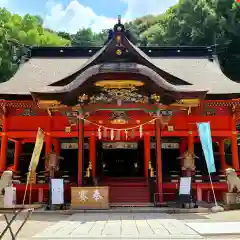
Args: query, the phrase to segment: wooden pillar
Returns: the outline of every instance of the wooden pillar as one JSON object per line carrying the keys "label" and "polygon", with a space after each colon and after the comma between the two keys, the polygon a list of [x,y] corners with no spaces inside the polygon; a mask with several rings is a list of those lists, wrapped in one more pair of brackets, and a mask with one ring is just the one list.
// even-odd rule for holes
{"label": "wooden pillar", "polygon": [[20,157],[21,152],[22,148],[22,144],[21,141],[16,141],[15,144],[14,159],[14,170],[17,171],[18,169]]}
{"label": "wooden pillar", "polygon": [[187,149],[187,144],[188,146],[187,140],[188,139],[184,138],[182,139],[181,139],[179,147],[180,155],[182,158],[181,157],[180,162],[181,168],[183,165],[183,160],[184,162],[183,155]]}
{"label": "wooden pillar", "polygon": [[163,203],[163,187],[162,170],[162,166],[161,149],[161,123],[159,119],[157,119],[155,125],[156,123],[156,134],[155,132],[156,140],[156,154],[157,172],[157,187],[159,195],[159,202],[162,203]]}
{"label": "wooden pillar", "polygon": [[236,123],[235,114],[233,114],[232,121],[232,131],[231,142],[232,158],[232,163],[233,167],[235,170],[239,170],[239,162],[238,149],[237,136]]}
{"label": "wooden pillar", "polygon": [[89,141],[89,161],[91,161],[92,165],[92,176],[95,177],[96,177],[96,138],[95,134],[93,135],[91,135]]}
{"label": "wooden pillar", "polygon": [[220,167],[221,171],[223,171],[227,168],[225,160],[225,141],[224,139],[220,139],[219,142],[219,147],[220,163]]}
{"label": "wooden pillar", "polygon": [[61,146],[60,141],[57,139],[55,139],[54,146],[54,151],[56,152],[58,156],[60,156]]}
{"label": "wooden pillar", "polygon": [[8,145],[7,128],[7,118],[6,113],[5,113],[2,120],[2,131],[1,146],[1,150],[0,167],[0,171],[4,171],[6,170],[7,162],[7,155]]}
{"label": "wooden pillar", "polygon": [[231,142],[232,158],[232,163],[233,167],[235,170],[239,170],[239,166],[238,151],[237,135],[237,131],[233,131],[232,134],[231,138]]}
{"label": "wooden pillar", "polygon": [[50,133],[47,132],[45,136],[45,156],[49,156],[47,155],[52,152],[52,136],[51,138]]}
{"label": "wooden pillar", "polygon": [[193,131],[189,130],[191,131],[188,131],[188,151],[194,153],[194,140]]}
{"label": "wooden pillar", "polygon": [[52,152],[52,138],[51,134],[52,128],[52,117],[50,116],[48,117],[48,121],[45,137],[45,156],[49,156],[47,155]]}
{"label": "wooden pillar", "polygon": [[83,177],[84,171],[84,167],[83,169],[84,163],[84,120],[80,119],[79,118],[78,131],[78,176],[77,183],[78,181],[78,186],[82,186],[83,185],[83,181],[84,175]]}
{"label": "wooden pillar", "polygon": [[144,174],[145,178],[148,178],[148,170],[149,162],[151,159],[150,160],[151,156],[151,149],[150,136],[148,135],[144,135]]}

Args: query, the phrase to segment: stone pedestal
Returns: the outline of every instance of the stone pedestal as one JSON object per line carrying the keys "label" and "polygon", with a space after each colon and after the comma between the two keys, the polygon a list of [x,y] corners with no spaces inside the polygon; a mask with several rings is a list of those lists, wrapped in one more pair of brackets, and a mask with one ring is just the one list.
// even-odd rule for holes
{"label": "stone pedestal", "polygon": [[227,205],[239,205],[239,209],[240,207],[240,192],[238,193],[224,193],[224,203]]}

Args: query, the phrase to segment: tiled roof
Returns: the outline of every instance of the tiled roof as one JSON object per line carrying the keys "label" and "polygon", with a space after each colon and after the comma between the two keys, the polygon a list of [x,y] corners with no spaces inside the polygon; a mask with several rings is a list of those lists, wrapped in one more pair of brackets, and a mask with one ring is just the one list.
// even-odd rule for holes
{"label": "tiled roof", "polygon": [[82,67],[88,60],[87,58],[30,58],[26,63],[22,64],[16,73],[11,79],[6,82],[0,84],[0,94],[8,94],[29,95],[30,93],[30,89],[37,89],[42,87],[47,86],[59,81],[64,78],[74,73]]}
{"label": "tiled roof", "polygon": [[[26,63],[22,64],[17,72],[9,81],[0,84],[0,95],[10,94],[11,95],[30,95],[30,90],[33,91],[43,89],[52,84],[60,81],[77,72],[85,66],[104,51],[104,48],[91,58],[73,57],[34,57],[29,59]],[[223,74],[216,60],[210,62],[209,57],[163,57],[149,58],[145,53],[141,52],[146,57],[157,67],[170,74],[193,85],[185,85],[184,88],[187,88],[191,91],[201,89],[208,90],[208,94],[240,94],[240,84],[232,81]]]}
{"label": "tiled roof", "polygon": [[199,89],[197,88],[207,89],[209,94],[229,94],[240,93],[240,83],[237,83],[231,80],[227,77],[224,74],[221,70],[216,60],[211,61],[207,58],[201,57],[194,58],[190,57],[186,58],[176,58],[173,57],[169,58],[152,58],[152,62],[154,62],[158,67],[167,72],[193,85],[194,88]]}

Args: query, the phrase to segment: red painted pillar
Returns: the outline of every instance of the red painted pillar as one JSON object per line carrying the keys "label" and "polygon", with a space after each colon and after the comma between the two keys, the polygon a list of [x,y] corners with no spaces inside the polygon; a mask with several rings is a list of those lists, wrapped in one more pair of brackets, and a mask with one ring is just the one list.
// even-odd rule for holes
{"label": "red painted pillar", "polygon": [[194,140],[193,131],[189,130],[191,131],[188,131],[188,151],[194,153]]}
{"label": "red painted pillar", "polygon": [[232,163],[233,167],[235,170],[239,170],[239,165],[238,152],[237,137],[237,131],[233,131],[232,133],[231,142],[232,158]]}
{"label": "red painted pillar", "polygon": [[60,156],[61,146],[60,141],[57,139],[55,139],[54,146],[54,151],[56,152],[58,156]]}
{"label": "red painted pillar", "polygon": [[220,139],[219,142],[219,147],[220,163],[220,167],[221,171],[223,171],[227,168],[225,160],[225,143],[224,139]]}
{"label": "red painted pillar", "polygon": [[45,136],[45,156],[49,156],[47,155],[52,152],[52,137],[51,137],[49,132],[47,132]]}
{"label": "red painted pillar", "polygon": [[[186,150],[188,145],[186,138],[185,138],[181,139],[181,140],[179,148],[180,152],[180,156],[182,157]],[[183,160],[185,159],[181,158],[180,160],[181,166],[182,168],[183,164]]]}
{"label": "red painted pillar", "polygon": [[5,115],[3,116],[2,125],[2,131],[1,146],[1,150],[0,167],[0,171],[4,171],[6,170],[7,162],[7,155],[8,145],[7,128],[7,116]]}
{"label": "red painted pillar", "polygon": [[237,137],[236,122],[235,115],[233,115],[232,120],[232,131],[231,142],[232,158],[232,163],[233,167],[235,170],[239,170],[239,163],[238,148]]}
{"label": "red painted pillar", "polygon": [[46,131],[45,136],[45,156],[49,156],[47,155],[52,152],[52,139],[51,135],[52,127],[52,118],[50,115],[48,118],[48,122]]}
{"label": "red painted pillar", "polygon": [[15,143],[14,159],[14,170],[17,171],[18,169],[20,157],[21,152],[22,148],[22,144],[21,141],[18,141],[16,142]]}
{"label": "red painted pillar", "polygon": [[144,135],[144,174],[145,178],[148,178],[148,170],[149,162],[151,159],[150,160],[151,156],[151,149],[150,136],[148,135]]}
{"label": "red painted pillar", "polygon": [[89,141],[89,161],[91,161],[92,165],[92,176],[95,177],[96,175],[96,138],[95,134],[93,135],[91,135]]}
{"label": "red painted pillar", "polygon": [[84,168],[83,170],[84,153],[84,120],[80,119],[79,120],[79,130],[78,149],[78,176],[77,183],[78,181],[78,186],[82,186],[83,184],[83,174]]}
{"label": "red painted pillar", "polygon": [[157,187],[159,195],[159,202],[162,203],[163,203],[163,187],[162,170],[162,166],[161,149],[161,128],[161,123],[159,119],[157,119],[156,122],[156,134],[155,132],[156,138],[156,154],[157,172]]}

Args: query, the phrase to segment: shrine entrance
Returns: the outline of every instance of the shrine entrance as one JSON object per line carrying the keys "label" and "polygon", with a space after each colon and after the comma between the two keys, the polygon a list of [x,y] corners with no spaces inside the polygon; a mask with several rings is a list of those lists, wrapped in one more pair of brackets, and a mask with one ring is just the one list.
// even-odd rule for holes
{"label": "shrine entrance", "polygon": [[143,148],[141,142],[102,142],[101,146],[98,150],[98,157],[97,161],[99,164],[99,175],[107,177],[144,177],[144,155]]}

